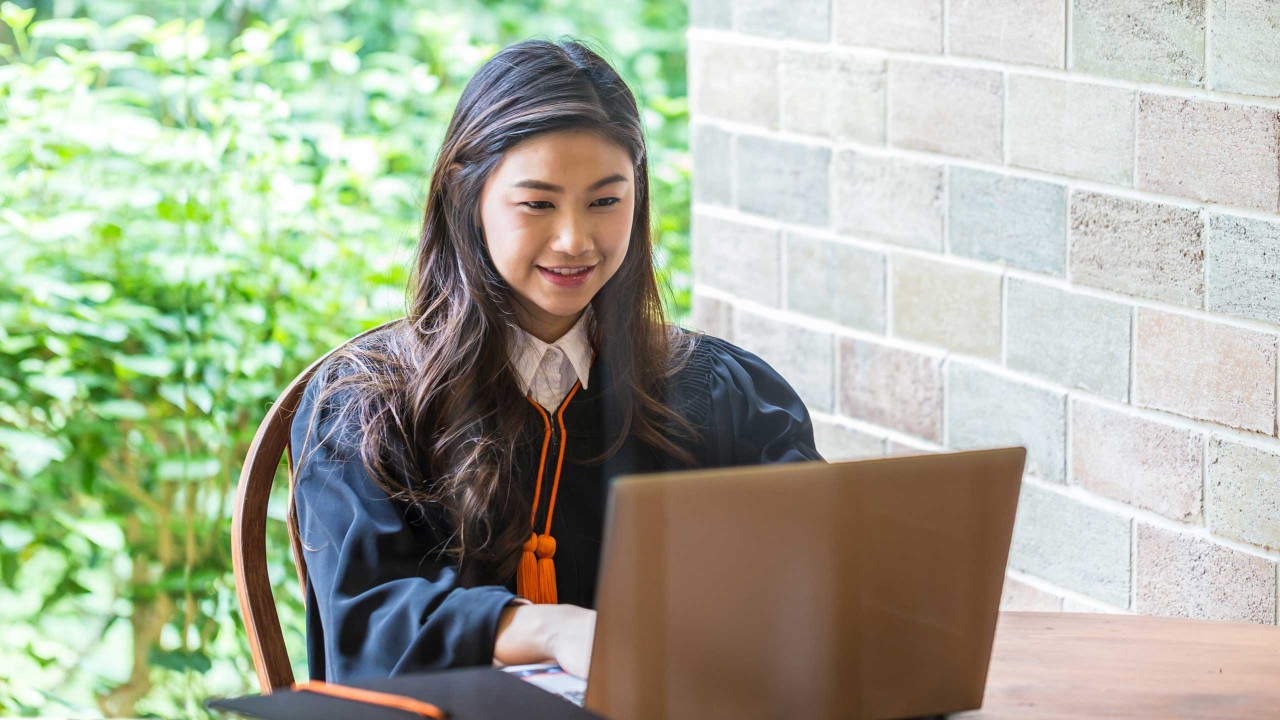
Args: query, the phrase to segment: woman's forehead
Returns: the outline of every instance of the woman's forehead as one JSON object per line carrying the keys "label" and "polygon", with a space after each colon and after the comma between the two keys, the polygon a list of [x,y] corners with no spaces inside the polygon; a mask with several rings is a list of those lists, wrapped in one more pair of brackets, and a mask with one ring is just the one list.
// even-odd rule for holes
{"label": "woman's forehead", "polygon": [[572,190],[585,189],[605,177],[617,174],[628,180],[632,179],[633,171],[627,149],[595,132],[577,130],[546,133],[522,141],[506,151],[493,176],[505,185],[530,180],[553,184]]}

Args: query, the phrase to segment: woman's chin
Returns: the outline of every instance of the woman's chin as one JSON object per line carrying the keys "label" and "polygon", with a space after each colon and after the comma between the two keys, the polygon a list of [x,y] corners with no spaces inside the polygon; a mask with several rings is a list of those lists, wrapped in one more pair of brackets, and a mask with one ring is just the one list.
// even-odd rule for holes
{"label": "woman's chin", "polygon": [[540,310],[548,319],[553,318],[564,320],[567,319],[575,319],[587,306],[588,302],[571,304],[559,303],[551,305],[540,306]]}

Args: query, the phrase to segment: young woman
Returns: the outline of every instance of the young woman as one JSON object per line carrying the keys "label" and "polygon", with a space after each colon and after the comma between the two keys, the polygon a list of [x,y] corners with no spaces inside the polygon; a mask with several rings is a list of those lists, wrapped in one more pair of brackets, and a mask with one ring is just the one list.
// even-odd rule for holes
{"label": "young woman", "polygon": [[725,341],[665,323],[654,273],[646,148],[635,97],[599,55],[576,42],[527,41],[498,52],[467,84],[448,129],[431,178],[406,319],[345,348],[322,367],[308,387],[292,424],[296,510],[308,573],[306,608],[310,675],[330,682],[465,665],[554,661],[585,678],[595,626],[594,595],[608,484],[618,474],[818,459],[809,412],[786,381],[759,357]]}

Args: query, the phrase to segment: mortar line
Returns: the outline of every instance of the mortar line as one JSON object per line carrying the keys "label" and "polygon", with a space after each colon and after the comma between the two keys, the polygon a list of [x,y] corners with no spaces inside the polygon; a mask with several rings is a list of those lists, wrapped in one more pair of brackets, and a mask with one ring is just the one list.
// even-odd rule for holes
{"label": "mortar line", "polygon": [[1056,595],[1063,599],[1070,599],[1078,603],[1101,609],[1114,614],[1132,614],[1130,611],[1057,584],[1033,574],[1007,567],[1005,576],[1041,591]]}
{"label": "mortar line", "polygon": [[1010,92],[1010,83],[1009,74],[1007,71],[1002,73],[1002,109],[1001,130],[1002,164],[1006,166],[1010,165],[1009,130],[1009,121],[1008,100]]}
{"label": "mortar line", "polygon": [[1072,17],[1074,0],[1065,0],[1064,7],[1064,48],[1062,58],[1062,68],[1065,72],[1069,72],[1074,59],[1072,47],[1073,39],[1073,28]]}
{"label": "mortar line", "polygon": [[813,419],[836,425],[884,440],[890,440],[899,444],[915,446],[919,449],[934,452],[945,452],[948,448],[944,445],[922,438],[856,418],[839,413],[830,413],[823,411],[815,410],[810,412]]}
{"label": "mortar line", "polygon": [[942,55],[946,56],[950,54],[949,39],[950,11],[950,6],[951,0],[943,0],[942,7],[942,16],[941,20],[942,24]]}

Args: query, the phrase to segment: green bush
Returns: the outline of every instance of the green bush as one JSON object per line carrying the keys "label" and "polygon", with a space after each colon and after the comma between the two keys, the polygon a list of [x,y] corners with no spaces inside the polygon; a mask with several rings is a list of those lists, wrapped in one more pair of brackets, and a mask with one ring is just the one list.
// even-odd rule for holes
{"label": "green bush", "polygon": [[[99,0],[25,9],[6,1],[0,11],[0,440],[0,715],[202,716],[205,697],[257,691],[236,602],[229,560],[230,504],[243,457],[268,404],[307,363],[351,335],[403,313],[405,282],[420,218],[423,186],[448,118],[467,79],[487,57],[512,41],[567,33],[604,44],[640,98],[650,139],[659,246],[673,314],[682,321],[688,313],[688,188],[684,50],[685,6],[669,0],[618,0],[605,4],[404,0],[356,5],[344,0],[156,3],[170,15],[133,15],[137,3]],[[273,579],[296,674],[305,675],[302,611],[283,526],[284,498],[278,496],[269,528]]]}

